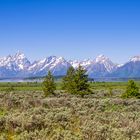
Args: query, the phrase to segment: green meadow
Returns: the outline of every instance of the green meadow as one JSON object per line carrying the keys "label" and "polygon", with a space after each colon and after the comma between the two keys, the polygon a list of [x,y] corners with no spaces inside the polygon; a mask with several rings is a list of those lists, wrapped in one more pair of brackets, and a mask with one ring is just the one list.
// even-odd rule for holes
{"label": "green meadow", "polygon": [[[40,82],[1,82],[0,85],[0,91],[4,91],[7,90],[12,87],[14,90],[21,91],[42,91],[42,83]],[[108,90],[109,88],[114,89],[126,89],[127,83],[128,82],[90,82],[90,88],[93,90]],[[62,84],[61,80],[57,80],[56,82],[57,90],[62,90]],[[137,86],[140,88],[140,81],[136,81]]]}

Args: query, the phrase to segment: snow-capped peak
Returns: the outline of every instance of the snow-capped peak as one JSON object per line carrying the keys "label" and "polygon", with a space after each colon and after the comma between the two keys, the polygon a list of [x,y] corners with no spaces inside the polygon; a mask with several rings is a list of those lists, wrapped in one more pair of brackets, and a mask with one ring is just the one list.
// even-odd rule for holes
{"label": "snow-capped peak", "polygon": [[9,69],[15,71],[26,70],[27,68],[28,66],[29,68],[30,62],[27,58],[26,58],[24,54],[20,52],[19,52],[14,55],[13,56],[9,55],[6,57],[0,59],[0,66],[2,67],[6,67],[4,68]]}
{"label": "snow-capped peak", "polygon": [[83,67],[84,68],[88,67],[93,61],[89,59],[86,59],[82,61],[74,60],[70,60],[69,62],[75,69],[78,68],[79,65]]}
{"label": "snow-capped peak", "polygon": [[107,57],[104,55],[101,55],[97,56],[94,62],[97,66],[98,64],[98,68],[100,64],[101,68],[103,64],[105,68],[108,72],[114,71],[112,70],[116,69],[117,66]]}
{"label": "snow-capped peak", "polygon": [[104,63],[105,61],[109,61],[109,58],[104,55],[100,55],[96,57],[95,62],[98,63]]}
{"label": "snow-capped peak", "polygon": [[131,62],[135,62],[140,61],[140,56],[135,56],[131,58],[130,61]]}
{"label": "snow-capped peak", "polygon": [[13,57],[17,59],[24,59],[25,58],[25,54],[19,51],[13,56]]}
{"label": "snow-capped peak", "polygon": [[69,62],[75,69],[79,67],[77,66],[79,66],[81,62],[77,60],[70,60]]}
{"label": "snow-capped peak", "polygon": [[135,67],[133,67],[131,63],[128,66],[129,62],[139,62],[140,62],[140,56],[135,56],[130,59],[128,63],[127,61],[126,66],[124,63],[123,65],[115,64],[107,57],[103,55],[99,55],[97,58],[93,59],[87,59],[82,61],[76,60],[67,61],[67,60],[62,57],[52,56],[46,58],[41,60],[35,61],[35,62],[31,64],[30,62],[22,52],[18,51],[15,55],[9,55],[6,57],[0,58],[0,76],[3,77],[13,77],[36,76],[43,76],[47,74],[47,71],[51,71],[55,76],[65,75],[67,71],[67,69],[71,66],[73,66],[75,69],[80,65],[85,69],[87,70],[87,74],[92,77],[102,77],[107,76],[117,70],[122,70],[120,69],[126,67],[126,70],[124,71],[128,70],[129,67],[130,69],[130,75],[132,70],[135,72],[136,69],[136,75],[134,72],[134,76],[139,74],[139,63],[133,63],[137,66]]}
{"label": "snow-capped peak", "polygon": [[71,66],[70,63],[69,63],[62,57],[51,56],[46,58],[45,59],[34,62],[29,68],[28,70],[34,74],[35,75],[45,75],[47,71],[49,71],[50,70],[53,74],[58,75],[60,74],[61,75],[65,74],[68,68]]}

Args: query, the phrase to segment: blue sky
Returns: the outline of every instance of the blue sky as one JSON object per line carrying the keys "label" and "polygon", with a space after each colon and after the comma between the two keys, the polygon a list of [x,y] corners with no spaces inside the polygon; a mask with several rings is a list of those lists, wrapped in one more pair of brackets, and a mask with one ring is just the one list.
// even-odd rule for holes
{"label": "blue sky", "polygon": [[121,63],[126,62],[131,56],[136,55],[140,55],[140,0],[0,0],[0,56],[4,56],[9,54],[13,54],[19,50],[25,53],[31,60],[43,58],[50,55],[62,56],[68,59],[78,59],[95,58],[98,54],[103,54],[111,58],[114,62]]}

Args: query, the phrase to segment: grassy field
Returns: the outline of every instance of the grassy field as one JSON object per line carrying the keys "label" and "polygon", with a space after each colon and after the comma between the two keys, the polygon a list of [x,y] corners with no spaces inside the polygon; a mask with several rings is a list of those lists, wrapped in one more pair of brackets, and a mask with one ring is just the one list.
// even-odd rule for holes
{"label": "grassy field", "polygon": [[[4,83],[0,83],[0,91],[4,91],[7,90],[12,87],[14,90],[21,91],[42,91],[42,83],[38,82],[20,82],[16,83],[16,82],[11,83],[9,82],[10,83],[5,82]],[[61,89],[61,82],[56,82],[57,86],[57,90]]]}
{"label": "grassy field", "polygon": [[[57,84],[57,92],[56,97],[52,95],[46,98],[45,97],[42,91],[42,87],[41,83],[0,83],[0,140],[140,140],[140,99],[121,99],[120,96],[124,91],[127,85],[126,82],[119,83],[115,82],[107,83],[91,83],[91,89],[93,90],[93,94],[87,95],[82,99],[81,96],[68,94],[61,90],[61,84],[59,81]],[[136,83],[140,88],[140,81]],[[11,87],[15,90],[10,91]],[[110,96],[110,88],[112,93]]]}
{"label": "grassy field", "polygon": [[[17,82],[9,83],[11,82],[7,83],[6,82],[4,83],[0,83],[0,91],[4,91],[8,89],[10,88],[8,87],[12,87],[14,90],[21,91],[42,91],[42,84],[38,82],[22,82],[24,83],[20,82],[16,83]],[[127,83],[128,82],[92,82],[90,83],[91,89],[96,90],[101,89],[105,89],[104,90],[111,88],[114,89],[126,89]],[[61,90],[62,87],[62,83],[58,81],[56,83],[57,86],[57,90]],[[136,81],[138,87],[140,88],[140,81]]]}

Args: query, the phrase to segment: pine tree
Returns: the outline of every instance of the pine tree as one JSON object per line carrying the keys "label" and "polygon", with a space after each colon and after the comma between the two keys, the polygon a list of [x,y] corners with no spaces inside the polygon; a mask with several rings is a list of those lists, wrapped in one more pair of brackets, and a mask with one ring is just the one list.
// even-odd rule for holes
{"label": "pine tree", "polygon": [[50,71],[49,71],[47,76],[46,76],[44,81],[43,82],[43,89],[45,96],[47,96],[51,94],[55,95],[56,85],[54,81],[54,78]]}
{"label": "pine tree", "polygon": [[63,85],[64,89],[68,91],[69,93],[74,94],[79,94],[83,97],[86,94],[92,93],[91,92],[89,88],[88,75],[86,75],[86,70],[85,70],[80,66],[79,65],[78,69],[74,70],[73,66],[72,68],[71,66],[67,72],[67,74],[63,79]]}
{"label": "pine tree", "polygon": [[90,88],[90,86],[88,80],[88,75],[86,74],[86,70],[83,69],[82,66],[79,66],[77,70],[75,71],[74,82],[74,92],[73,90],[74,94],[79,94],[83,97],[86,93],[87,94],[91,93]]}
{"label": "pine tree", "polygon": [[128,83],[128,85],[125,93],[123,94],[122,95],[123,98],[127,98],[134,97],[140,98],[139,88],[138,88],[136,84],[133,80],[129,80]]}
{"label": "pine tree", "polygon": [[62,88],[65,90],[66,90],[70,93],[71,93],[73,88],[74,88],[74,81],[75,69],[72,67],[71,66],[68,70],[66,75],[63,79],[63,84]]}

